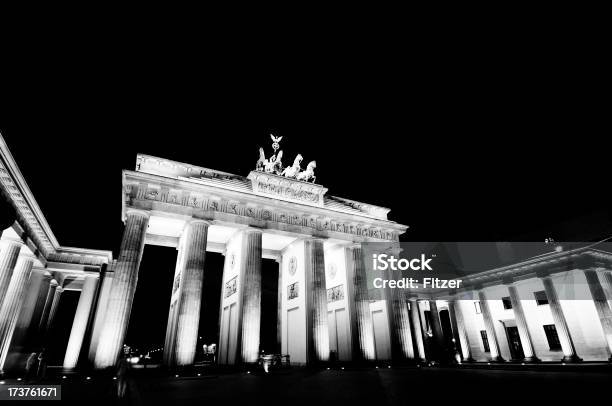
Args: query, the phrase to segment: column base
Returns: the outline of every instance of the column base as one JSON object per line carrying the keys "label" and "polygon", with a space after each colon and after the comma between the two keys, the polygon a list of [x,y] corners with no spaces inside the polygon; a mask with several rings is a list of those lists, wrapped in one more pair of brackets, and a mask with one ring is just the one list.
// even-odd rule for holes
{"label": "column base", "polygon": [[531,356],[533,357],[526,357],[520,362],[529,363],[538,363],[542,361],[536,356]]}
{"label": "column base", "polygon": [[564,356],[561,360],[561,362],[570,363],[578,363],[583,361],[582,358],[581,358],[576,355],[571,355],[573,356]]}
{"label": "column base", "polygon": [[501,356],[496,356],[498,357],[491,358],[490,357],[489,362],[494,363],[503,363],[507,361]]}

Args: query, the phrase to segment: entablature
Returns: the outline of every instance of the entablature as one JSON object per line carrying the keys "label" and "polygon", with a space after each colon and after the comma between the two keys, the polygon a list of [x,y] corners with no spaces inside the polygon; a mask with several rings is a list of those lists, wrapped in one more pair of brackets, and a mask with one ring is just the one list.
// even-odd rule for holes
{"label": "entablature", "polygon": [[132,171],[124,171],[123,186],[123,219],[127,208],[135,208],[153,211],[173,213],[182,216],[186,215],[211,220],[277,230],[295,232],[306,235],[314,235],[359,241],[398,241],[400,236],[408,227],[394,222],[308,205],[280,200],[265,196],[245,193],[235,190],[223,189],[179,179]]}

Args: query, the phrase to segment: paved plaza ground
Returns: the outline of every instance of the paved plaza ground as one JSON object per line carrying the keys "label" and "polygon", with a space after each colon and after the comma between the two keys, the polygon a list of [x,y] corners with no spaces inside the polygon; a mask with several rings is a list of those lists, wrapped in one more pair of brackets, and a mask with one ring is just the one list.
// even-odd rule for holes
{"label": "paved plaza ground", "polygon": [[601,395],[608,398],[612,384],[612,375],[608,372],[589,369],[565,371],[525,371],[486,369],[423,368],[369,369],[321,370],[295,369],[270,375],[249,374],[245,372],[224,373],[190,377],[167,377],[151,371],[133,371],[129,386],[129,399],[118,401],[114,398],[114,381],[111,376],[92,376],[89,380],[84,376],[71,376],[61,380],[63,397],[65,403],[82,405],[107,404],[224,405],[307,405],[311,406],[356,404],[389,405],[441,404],[447,402],[479,404],[533,404],[537,402],[558,402],[564,404],[573,399],[594,400]]}

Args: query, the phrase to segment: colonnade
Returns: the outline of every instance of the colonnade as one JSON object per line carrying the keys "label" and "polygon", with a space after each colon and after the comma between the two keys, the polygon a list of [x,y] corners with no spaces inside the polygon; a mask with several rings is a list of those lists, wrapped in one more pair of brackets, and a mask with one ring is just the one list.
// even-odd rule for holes
{"label": "colonnade", "polygon": [[[46,352],[51,332],[56,318],[64,287],[40,262],[26,242],[18,238],[10,237],[11,233],[3,233],[0,243],[0,371],[5,372],[12,369],[21,368],[29,351]],[[85,275],[75,316],[72,323],[68,346],[64,357],[63,366],[68,370],[76,367],[83,346],[88,337],[86,333],[88,322],[95,310],[93,304],[97,293],[96,289],[99,277],[97,272]]]}
{"label": "colonnade", "polygon": [[[596,310],[598,320],[606,346],[605,350],[612,359],[612,273],[606,269],[589,268],[582,270],[585,277],[590,295]],[[537,276],[543,287],[563,355],[560,361],[567,362],[578,362],[583,361],[577,351],[573,335],[568,322],[568,317],[559,297],[558,291],[553,280],[553,274],[544,272]],[[506,284],[515,323],[517,328],[524,357],[520,359],[510,360],[527,363],[541,361],[536,352],[533,338],[533,333],[529,326],[522,301],[529,299],[521,297],[515,281],[509,280]],[[488,342],[491,362],[500,362],[505,361],[501,354],[499,343],[501,339],[495,326],[497,322],[493,317],[490,310],[490,302],[495,299],[489,299],[483,287],[475,290],[478,297]],[[468,361],[474,360],[462,308],[457,300],[451,300],[449,306],[453,306],[459,336],[461,341],[460,345],[462,358]]]}
{"label": "colonnade", "polygon": [[[142,210],[127,210],[125,228],[118,259],[104,274],[101,283],[98,274],[87,274],[84,279],[63,363],[66,369],[75,369],[85,356],[97,369],[114,366],[122,350],[138,279],[138,275],[150,214]],[[49,272],[35,267],[36,258],[22,241],[3,237],[0,242],[0,369],[4,369],[10,361],[9,348],[35,333],[37,344],[43,346],[56,316],[64,288]],[[169,366],[187,366],[194,363],[197,345],[209,223],[199,218],[187,221],[178,246],[178,256],[164,348],[164,363]],[[237,263],[234,319],[235,331],[230,334],[223,350],[234,354],[224,360],[226,364],[253,363],[258,361],[261,317],[262,230],[249,227],[238,229],[236,258],[227,259],[224,272],[230,272],[233,262]],[[447,346],[449,336],[445,338],[435,298],[409,297],[401,288],[384,292],[392,361],[424,361],[429,358],[428,345]],[[330,353],[326,275],[325,239],[304,236],[302,262],[305,284],[305,319],[307,363],[327,362]],[[343,246],[347,296],[346,309],[349,316],[351,356],[352,361],[376,361],[374,326],[367,289],[367,280],[361,247],[356,243]],[[584,273],[606,343],[608,353],[612,355],[612,272],[588,267]],[[565,362],[581,361],[551,274],[540,274],[539,278],[544,289]],[[515,281],[507,280],[506,285],[524,356],[523,362],[539,362],[539,358],[527,320],[526,312]],[[458,296],[446,299],[450,316],[452,339],[462,360],[468,362],[474,358],[466,319]],[[499,336],[486,288],[474,287],[480,306],[490,352],[490,361],[503,362]],[[285,295],[283,266],[279,273],[279,300]],[[424,321],[421,305],[428,301],[429,319]],[[279,341],[283,327],[279,302]]]}

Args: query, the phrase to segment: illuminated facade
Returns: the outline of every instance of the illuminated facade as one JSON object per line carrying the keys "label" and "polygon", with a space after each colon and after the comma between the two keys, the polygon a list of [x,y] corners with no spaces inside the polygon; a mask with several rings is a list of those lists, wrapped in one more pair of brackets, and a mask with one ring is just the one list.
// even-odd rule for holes
{"label": "illuminated facade", "polygon": [[[457,353],[462,361],[551,361],[608,360],[612,346],[611,273],[612,254],[594,249],[556,253],[532,261],[464,277],[462,289],[454,291],[424,291],[416,297],[387,291],[387,300],[369,300],[361,244],[365,242],[397,242],[407,227],[387,219],[388,209],[328,195],[326,187],[305,181],[313,177],[315,165],[312,161],[305,171],[291,174],[290,168],[299,168],[299,154],[292,167],[281,169],[279,156],[266,160],[263,153],[257,168],[246,177],[144,155],[137,155],[136,169],[123,171],[122,216],[125,226],[119,256],[113,260],[111,252],[60,247],[2,139],[0,172],[4,197],[16,208],[16,222],[2,233],[0,244],[0,335],[2,369],[20,368],[33,341],[27,337],[50,330],[62,293],[65,289],[81,291],[63,365],[68,370],[87,362],[99,369],[115,365],[125,340],[144,244],[175,247],[178,251],[164,346],[164,363],[171,367],[192,365],[196,350],[204,273],[213,271],[206,268],[206,251],[225,255],[221,291],[218,356],[220,366],[257,362],[259,356],[262,258],[275,259],[279,265],[277,334],[282,354],[289,355],[292,365],[314,364],[335,359],[342,361],[420,361],[449,358]],[[570,277],[583,280],[589,300],[560,300],[557,293],[558,279]],[[564,266],[569,257],[577,268]]]}

